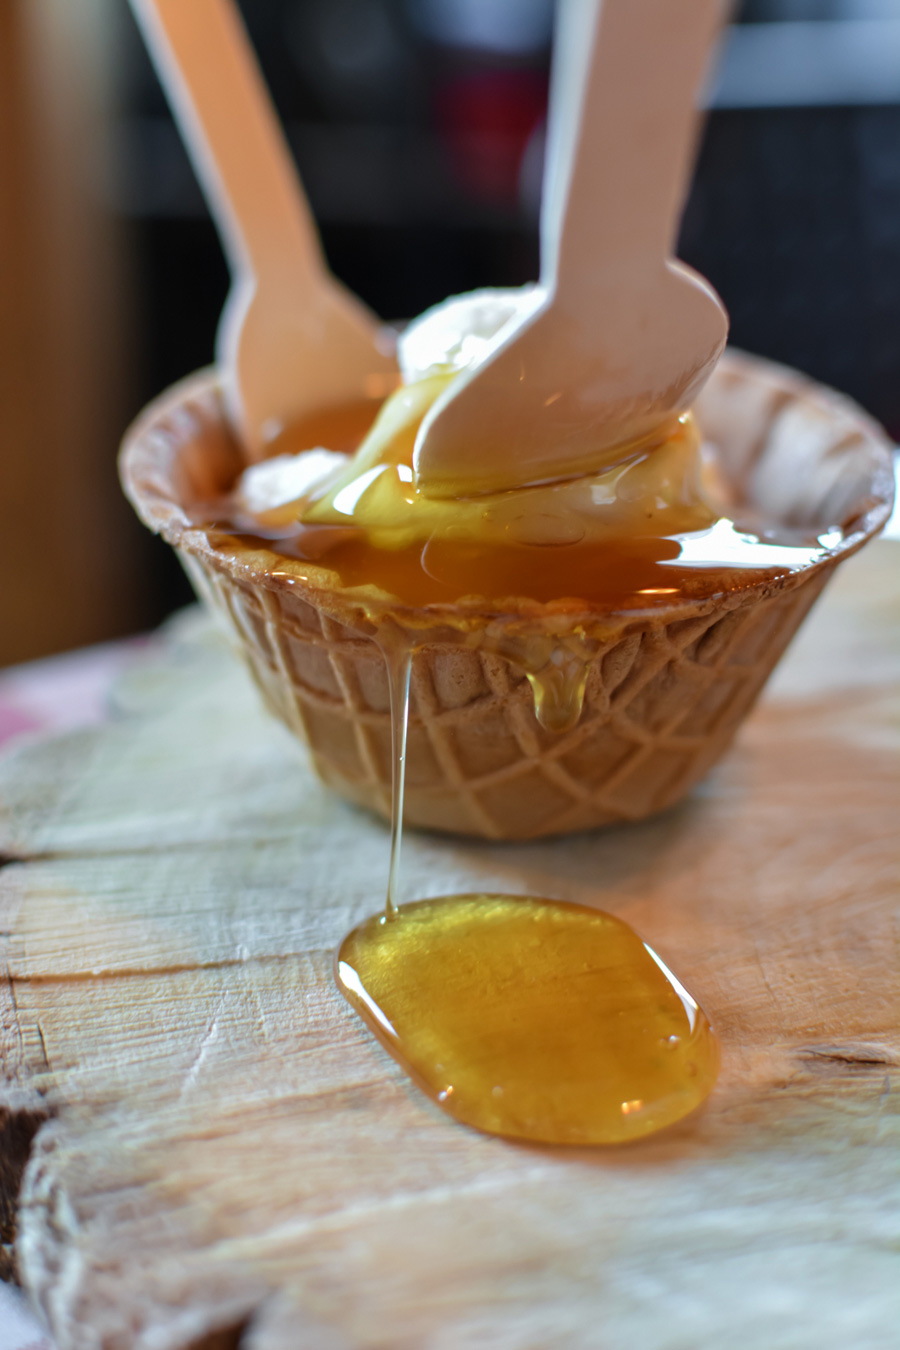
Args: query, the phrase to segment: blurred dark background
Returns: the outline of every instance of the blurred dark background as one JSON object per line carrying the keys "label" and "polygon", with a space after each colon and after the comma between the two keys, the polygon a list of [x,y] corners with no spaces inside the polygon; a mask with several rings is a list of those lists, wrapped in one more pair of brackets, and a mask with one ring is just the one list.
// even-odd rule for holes
{"label": "blurred dark background", "polygon": [[[452,293],[483,285],[516,285],[537,276],[537,219],[553,0],[245,0],[242,10],[294,150],[332,269],[384,317],[408,317]],[[900,438],[900,0],[745,0],[728,34],[708,98],[711,109],[683,225],[680,254],[714,282],[731,313],[733,343],[797,367],[853,395]],[[107,484],[93,499],[107,501],[117,434],[147,399],[190,370],[209,363],[227,279],[220,249],[165,103],[124,0],[79,0],[92,20],[74,37],[61,0],[23,0],[48,12],[43,40],[56,24],[70,65],[74,40],[82,52],[82,78],[95,130],[91,153],[80,152],[90,206],[108,244],[81,264],[91,285],[107,297],[92,325],[98,398],[115,378],[115,395],[94,425],[91,462]],[[86,588],[107,586],[107,602],[85,603],[80,627],[35,623],[0,641],[0,662],[148,626],[189,596],[176,563],[110,499],[106,510],[112,525]],[[103,528],[94,509],[83,524],[70,518],[63,530],[70,547],[89,548],[86,532]],[[20,46],[36,39],[19,26]]]}

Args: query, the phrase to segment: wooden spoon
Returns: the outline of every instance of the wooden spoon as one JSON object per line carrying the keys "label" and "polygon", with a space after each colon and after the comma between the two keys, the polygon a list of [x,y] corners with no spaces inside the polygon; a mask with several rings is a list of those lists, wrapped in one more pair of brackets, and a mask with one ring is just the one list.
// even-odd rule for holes
{"label": "wooden spoon", "polygon": [[175,115],[223,243],[233,282],[218,331],[216,349],[228,411],[251,459],[263,457],[266,445],[283,427],[309,413],[356,398],[385,395],[397,382],[392,338],[367,309],[329,274],[291,156],[233,0],[130,0]]}
{"label": "wooden spoon", "polygon": [[718,360],[727,336],[727,314],[709,283],[683,264],[670,260],[692,157],[696,124],[695,99],[723,18],[723,0],[562,0],[551,87],[551,110],[541,227],[541,286],[547,298],[483,364],[461,377],[433,407],[419,430],[414,461],[417,486],[428,496],[469,495],[551,480],[609,464],[691,404]]}

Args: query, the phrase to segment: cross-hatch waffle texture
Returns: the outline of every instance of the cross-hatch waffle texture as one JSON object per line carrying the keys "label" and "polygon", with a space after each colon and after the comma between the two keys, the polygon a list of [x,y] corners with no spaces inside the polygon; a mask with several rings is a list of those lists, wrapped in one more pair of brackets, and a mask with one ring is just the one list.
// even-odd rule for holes
{"label": "cross-hatch waffle texture", "polygon": [[[602,648],[591,662],[582,716],[574,730],[560,734],[544,730],[535,718],[533,693],[525,676],[501,656],[444,642],[419,650],[413,661],[407,767],[405,820],[412,825],[498,839],[529,838],[641,818],[676,802],[722,753],[796,628],[828,578],[823,568],[807,584],[753,605],[673,622],[650,622]],[[240,648],[270,710],[308,744],[319,777],[344,795],[390,819],[391,735],[388,683],[383,655],[371,639],[354,632],[295,595],[249,587],[191,557],[188,569],[197,589],[240,636]]]}
{"label": "cross-hatch waffle texture", "polygon": [[[750,503],[769,501],[781,482],[788,504],[783,523],[801,525],[853,521],[845,549],[799,572],[712,600],[687,602],[610,622],[590,664],[583,713],[573,730],[560,734],[543,730],[535,718],[533,692],[522,670],[483,646],[436,627],[413,659],[405,819],[412,825],[497,839],[532,838],[645,817],[676,802],[721,756],[791,637],[837,564],[885,523],[893,490],[888,442],[853,405],[770,364],[732,355],[724,360],[704,395],[712,434],[730,461],[736,491]],[[253,554],[216,550],[185,514],[191,501],[222,489],[239,462],[211,376],[194,376],[147,411],[125,442],[122,466],[126,489],[144,520],[176,546],[200,595],[224,618],[270,709],[308,745],[318,775],[341,794],[387,817],[390,813],[390,714],[386,666],[369,621],[351,599],[277,576]],[[792,471],[791,445],[799,447]]]}

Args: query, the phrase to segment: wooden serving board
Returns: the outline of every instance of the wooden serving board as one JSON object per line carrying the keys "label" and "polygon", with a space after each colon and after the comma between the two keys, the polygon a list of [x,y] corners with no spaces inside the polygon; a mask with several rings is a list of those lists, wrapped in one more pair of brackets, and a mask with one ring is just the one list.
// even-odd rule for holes
{"label": "wooden serving board", "polygon": [[387,868],[386,829],[318,787],[286,732],[263,714],[248,680],[204,621],[192,613],[172,627],[161,651],[122,684],[110,726],[20,748],[0,765],[0,970],[6,1203],[32,1143],[18,1204],[18,1267],[63,1350],[242,1346],[243,1350],[592,1347],[683,1350],[729,1347],[895,1348],[900,1334],[898,882],[900,878],[900,545],[881,542],[844,566],[728,758],[685,806],[645,825],[521,847],[410,837],[406,857],[407,898],[492,886],[596,903],[628,919],[688,984],[718,1025],[725,1049],[721,1080],[705,1110],[659,1138],[619,1150],[573,1151],[517,1146],[460,1128],[422,1098],[364,1029],[331,983],[332,950],[346,929],[381,904]]}

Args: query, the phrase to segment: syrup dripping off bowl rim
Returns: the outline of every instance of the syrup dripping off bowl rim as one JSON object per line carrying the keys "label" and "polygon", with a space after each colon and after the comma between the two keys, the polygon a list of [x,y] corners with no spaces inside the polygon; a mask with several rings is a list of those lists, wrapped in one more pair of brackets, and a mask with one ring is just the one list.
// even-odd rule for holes
{"label": "syrup dripping off bowl rim", "polygon": [[[243,465],[241,451],[228,430],[214,371],[192,376],[149,407],[127,434],[119,463],[126,492],[144,522],[177,549],[200,597],[218,617],[250,667],[270,709],[311,751],[315,770],[336,792],[384,817],[386,793],[370,761],[346,760],[347,748],[368,743],[375,725],[387,734],[385,709],[368,699],[374,667],[387,638],[417,648],[416,667],[435,700],[414,710],[414,722],[427,737],[434,719],[453,709],[442,736],[459,720],[505,722],[532,693],[524,676],[546,670],[554,741],[519,744],[506,779],[492,783],[490,801],[467,786],[481,773],[466,754],[463,784],[433,755],[406,799],[409,824],[484,839],[538,838],[647,817],[677,802],[725,751],[788,640],[833,571],[887,521],[893,497],[892,445],[860,409],[791,372],[733,352],[722,359],[697,410],[706,436],[732,454],[739,472],[751,473],[763,458],[780,493],[783,457],[800,507],[808,497],[811,444],[826,431],[824,483],[814,500],[830,504],[817,519],[846,519],[849,528],[841,546],[798,572],[759,576],[725,596],[656,595],[648,607],[619,613],[612,607],[592,610],[579,600],[402,608],[380,593],[350,594],[323,568],[292,566],[270,549],[220,549],[192,519],[198,507],[230,489]],[[557,793],[530,800],[527,814],[520,809],[526,778],[548,755],[561,755],[569,743],[555,739],[557,681],[547,658],[560,649],[585,685],[589,714],[562,737],[592,737],[612,716],[610,698],[628,702],[642,753],[624,762],[630,792],[624,807],[576,765],[571,788],[557,775]],[[715,683],[718,690],[680,748],[675,776],[667,739],[673,698],[687,710]],[[459,679],[490,694],[459,707],[449,698]],[[809,524],[798,507],[798,527]]]}

